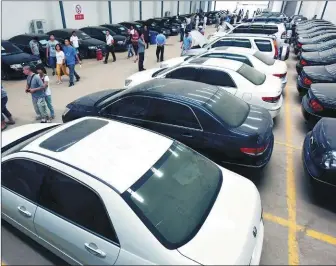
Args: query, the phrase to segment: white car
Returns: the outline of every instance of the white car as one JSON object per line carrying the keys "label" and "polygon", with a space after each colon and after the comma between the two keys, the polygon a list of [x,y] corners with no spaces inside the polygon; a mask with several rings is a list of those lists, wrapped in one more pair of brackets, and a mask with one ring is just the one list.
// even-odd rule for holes
{"label": "white car", "polygon": [[283,102],[282,91],[282,84],[280,79],[271,75],[267,75],[241,62],[226,59],[210,58],[198,58],[182,63],[173,67],[164,69],[160,68],[156,68],[136,73],[132,75],[125,80],[125,88],[129,88],[133,86],[154,78],[167,78],[187,80],[191,80],[213,85],[217,86],[229,92],[248,103],[267,109],[273,118],[279,114]]}
{"label": "white car", "polygon": [[217,165],[205,157],[178,142],[156,133],[123,123],[99,118],[87,117],[64,124],[33,124],[14,128],[2,134],[2,218],[27,235],[72,265],[247,265],[258,265],[261,257],[264,233],[261,200],[257,189],[251,181]]}
{"label": "white car", "polygon": [[187,62],[197,58],[220,58],[233,60],[242,62],[266,74],[270,74],[277,77],[281,79],[282,85],[282,89],[284,89],[287,83],[287,66],[285,62],[280,60],[276,60],[264,54],[259,51],[254,49],[235,47],[220,47],[211,49],[201,54],[194,56],[185,56],[173,58],[165,61],[160,64],[161,68],[173,67],[183,62]]}

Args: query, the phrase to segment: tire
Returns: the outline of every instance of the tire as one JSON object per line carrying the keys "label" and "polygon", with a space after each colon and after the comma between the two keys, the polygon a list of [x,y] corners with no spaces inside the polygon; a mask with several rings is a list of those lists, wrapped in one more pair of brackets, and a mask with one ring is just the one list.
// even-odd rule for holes
{"label": "tire", "polygon": [[1,71],[1,80],[9,80],[9,76],[7,72],[8,71],[2,70]]}

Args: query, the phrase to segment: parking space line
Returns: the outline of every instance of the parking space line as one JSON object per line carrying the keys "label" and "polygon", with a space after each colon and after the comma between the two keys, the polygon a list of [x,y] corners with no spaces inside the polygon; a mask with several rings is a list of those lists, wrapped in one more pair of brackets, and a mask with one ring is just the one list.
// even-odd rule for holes
{"label": "parking space line", "polygon": [[[287,205],[288,213],[288,220],[290,224],[296,225],[296,193],[295,178],[293,162],[293,151],[290,147],[286,146],[286,164],[287,168],[286,175]],[[296,228],[291,226],[288,229],[288,265],[299,265],[298,244],[297,239]],[[291,120],[290,95],[289,84],[287,84],[286,88],[285,109],[285,129],[286,143],[291,142],[292,140],[292,130],[291,126],[292,124]]]}
{"label": "parking space line", "polygon": [[302,148],[297,146],[292,145],[287,143],[278,141],[274,141],[274,143],[280,145],[288,147],[295,150],[302,150]]}
{"label": "parking space line", "polygon": [[263,213],[263,216],[265,220],[278,224],[285,227],[291,228],[297,232],[303,232],[308,236],[317,240],[336,246],[336,237],[326,234],[310,229],[308,229],[304,226],[299,225],[292,223],[284,218],[273,215],[269,213]]}

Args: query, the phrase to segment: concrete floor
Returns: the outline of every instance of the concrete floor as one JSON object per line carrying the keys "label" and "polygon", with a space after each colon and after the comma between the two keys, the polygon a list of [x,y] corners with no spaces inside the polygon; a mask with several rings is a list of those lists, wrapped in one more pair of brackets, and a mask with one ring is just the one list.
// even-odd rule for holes
{"label": "concrete floor", "polygon": [[[312,199],[302,167],[301,156],[301,149],[304,136],[308,131],[304,123],[300,108],[300,102],[296,88],[296,76],[294,54],[288,61],[288,83],[284,95],[285,99],[280,116],[276,118],[274,132],[276,142],[271,160],[262,172],[253,173],[239,169],[239,173],[254,180],[261,194],[264,212],[265,230],[264,246],[261,264],[319,264],[330,265],[336,263],[336,215],[335,198],[325,198],[321,204]],[[117,53],[117,62],[106,65],[94,60],[85,60],[82,67],[78,71],[81,77],[81,81],[71,88],[67,88],[67,77],[62,85],[56,85],[56,78],[52,76],[51,85],[53,102],[56,113],[56,122],[61,122],[61,116],[66,104],[85,94],[108,88],[123,88],[124,81],[129,75],[137,71],[137,65],[127,58],[125,53]],[[21,265],[25,264],[44,265],[50,265],[63,264],[57,258],[38,245],[29,240],[10,226],[2,222],[2,261],[8,265]],[[34,113],[30,96],[24,93],[25,81],[9,81],[3,83],[9,95],[8,109],[11,111],[17,122],[16,126],[34,122]],[[180,52],[179,43],[176,37],[169,37],[166,52],[166,59],[178,56]],[[146,51],[145,60],[145,68],[149,69],[157,66],[155,55],[155,46]],[[213,28],[208,28],[207,33],[213,32]]]}

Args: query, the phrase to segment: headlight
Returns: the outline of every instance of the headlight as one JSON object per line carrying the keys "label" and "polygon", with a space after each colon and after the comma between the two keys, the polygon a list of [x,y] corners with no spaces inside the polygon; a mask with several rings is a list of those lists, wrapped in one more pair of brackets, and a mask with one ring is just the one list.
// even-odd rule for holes
{"label": "headlight", "polygon": [[322,164],[325,168],[326,169],[336,169],[336,151],[332,151],[334,152],[329,152],[323,155],[322,158]]}
{"label": "headlight", "polygon": [[64,113],[63,111],[63,116],[65,116],[70,110],[70,108],[66,107]]}
{"label": "headlight", "polygon": [[95,46],[89,46],[88,49],[93,50],[93,49],[97,49],[97,47]]}
{"label": "headlight", "polygon": [[42,60],[37,60],[37,64],[41,64],[42,62]]}
{"label": "headlight", "polygon": [[131,85],[129,84],[133,81],[132,80],[126,79],[125,82],[125,86]]}
{"label": "headlight", "polygon": [[14,64],[9,66],[11,67],[9,68],[15,69],[22,68],[22,65],[20,64]]}
{"label": "headlight", "polygon": [[160,64],[160,68],[167,68],[168,66],[168,64],[162,63]]}

